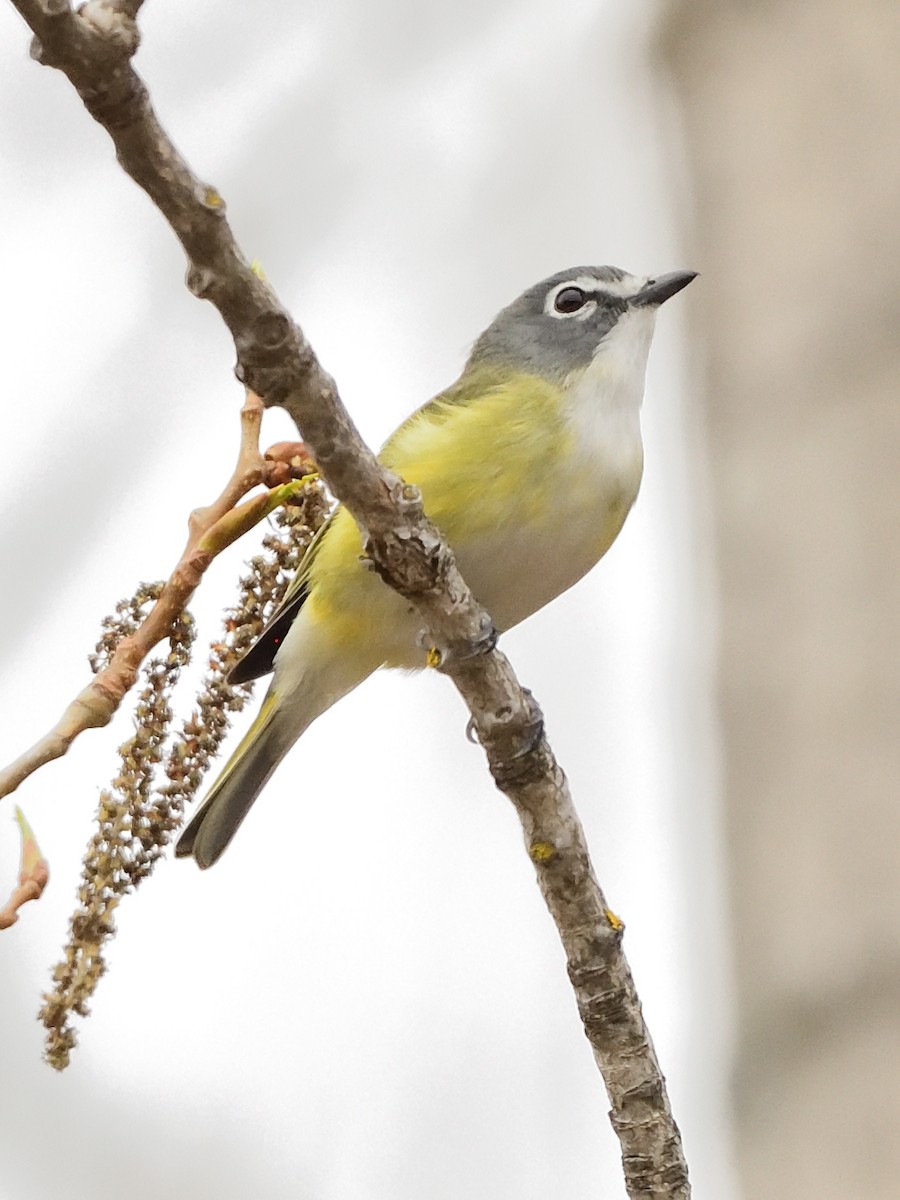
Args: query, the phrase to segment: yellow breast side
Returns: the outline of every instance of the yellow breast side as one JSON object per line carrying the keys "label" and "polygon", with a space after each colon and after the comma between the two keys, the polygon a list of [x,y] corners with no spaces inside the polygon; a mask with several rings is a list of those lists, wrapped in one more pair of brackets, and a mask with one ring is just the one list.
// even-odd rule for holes
{"label": "yellow breast side", "polygon": [[[487,378],[482,388],[474,377],[415,412],[391,437],[380,455],[381,461],[422,491],[425,509],[450,542],[471,540],[486,531],[493,532],[512,516],[522,521],[551,519],[555,469],[572,447],[573,437],[561,417],[560,390],[542,379],[523,374],[507,377],[501,385]],[[311,568],[311,580],[317,585],[338,585],[337,577],[356,569],[363,544],[356,523],[345,509],[339,508]]]}
{"label": "yellow breast side", "polygon": [[311,618],[332,623],[339,620],[355,620],[357,611],[363,609],[365,597],[360,595],[360,588],[366,587],[366,576],[371,574],[360,561],[363,547],[359,528],[347,509],[339,507],[331,518],[331,522],[310,570],[310,594],[306,604]]}
{"label": "yellow breast side", "polygon": [[462,543],[503,526],[511,518],[525,523],[546,518],[552,506],[554,468],[571,448],[571,436],[562,419],[560,388],[533,376],[518,374],[476,390],[471,382],[460,400],[451,392],[421,410],[399,429],[383,450],[383,461],[409,482],[415,483],[421,490],[426,510],[451,543]]}

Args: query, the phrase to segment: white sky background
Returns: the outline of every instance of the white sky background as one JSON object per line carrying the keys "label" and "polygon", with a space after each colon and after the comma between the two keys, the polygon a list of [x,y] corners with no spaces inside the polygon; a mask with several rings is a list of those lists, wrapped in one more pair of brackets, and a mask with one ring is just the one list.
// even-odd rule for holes
{"label": "white sky background", "polygon": [[[0,1200],[129,1196],[314,1197],[319,1200],[625,1196],[604,1092],[577,1017],[555,931],[543,907],[512,809],[493,787],[479,750],[464,740],[465,712],[447,680],[380,674],[326,715],[302,739],[215,871],[169,862],[120,911],[119,934],[70,1069],[60,1078],[41,1062],[42,1031],[33,1017],[62,944],[98,794],[131,727],[127,710],[18,792],[52,866],[50,889],[0,941]],[[298,317],[367,438],[378,444],[407,413],[456,377],[470,343],[496,311],[532,282],[566,265],[607,261],[646,274],[686,266],[672,218],[684,182],[667,98],[647,66],[650,5],[541,0],[435,5],[398,0],[248,7],[152,0],[138,62],[163,120],[196,170],[224,193],[236,234]],[[138,580],[166,575],[183,545],[187,512],[218,492],[236,451],[241,392],[231,373],[234,353],[218,316],[183,289],[183,255],[163,222],[123,172],[65,80],[27,59],[28,33],[10,5],[0,5],[0,214],[6,435],[0,442],[0,759],[7,761],[44,731],[84,682],[100,619]],[[711,688],[712,641],[701,449],[680,340],[688,292],[663,310],[647,381],[645,488],[619,542],[589,579],[503,640],[504,648],[543,706],[551,741],[571,780],[602,883],[628,928],[626,944],[686,1142],[698,1198],[731,1196],[724,1123],[729,996],[723,967]],[[250,542],[213,567],[194,610],[209,637]],[[8,800],[0,827],[0,891],[15,878],[18,849]],[[293,436],[285,414],[268,413],[263,442]]]}

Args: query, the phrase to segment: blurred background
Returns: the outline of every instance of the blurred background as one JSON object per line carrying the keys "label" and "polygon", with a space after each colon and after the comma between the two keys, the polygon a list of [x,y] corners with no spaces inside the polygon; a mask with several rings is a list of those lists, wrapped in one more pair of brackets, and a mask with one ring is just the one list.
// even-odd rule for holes
{"label": "blurred background", "polygon": [[900,74],[900,8],[890,2],[747,4],[705,1],[673,5],[664,12],[660,47],[678,98],[692,197],[689,243],[705,275],[690,312],[704,366],[703,392],[714,521],[719,636],[716,695],[724,769],[721,795],[738,1023],[732,1090],[741,1180],[746,1197],[895,1197],[900,1177],[900,737],[898,513],[900,509],[900,222]]}
{"label": "blurred background", "polygon": [[[234,231],[302,323],[367,438],[377,445],[411,409],[454,378],[475,335],[522,288],[566,265],[609,262],[643,274],[690,266],[703,277],[662,312],[646,385],[646,483],[621,539],[589,579],[504,639],[504,649],[544,707],[550,739],[569,776],[608,899],[627,922],[626,946],[672,1096],[699,1198],[894,1198],[900,1089],[897,592],[898,412],[900,9],[888,0],[806,2],[465,0],[451,7],[396,0],[235,6],[147,4],[138,63],[162,119],[196,170],[225,194]],[[43,1065],[36,1011],[63,942],[98,796],[132,727],[127,710],[17,792],[52,867],[50,888],[0,940],[0,1200],[130,1196],[381,1198],[624,1197],[607,1107],[514,815],[464,735],[465,711],[445,679],[381,674],[325,715],[304,737],[214,872],[168,861],[121,909],[109,967],[65,1075]],[[101,617],[140,580],[167,575],[184,542],[187,513],[217,493],[236,453],[241,392],[231,373],[234,352],[216,314],[184,290],[181,250],[61,77],[28,61],[28,31],[10,5],[0,6],[0,241],[7,426],[0,444],[0,760],[9,761],[43,732],[83,683]],[[216,562],[193,609],[210,638],[252,542]],[[9,799],[0,814],[0,892],[13,886],[19,850]],[[264,442],[292,436],[286,417],[267,413]]]}

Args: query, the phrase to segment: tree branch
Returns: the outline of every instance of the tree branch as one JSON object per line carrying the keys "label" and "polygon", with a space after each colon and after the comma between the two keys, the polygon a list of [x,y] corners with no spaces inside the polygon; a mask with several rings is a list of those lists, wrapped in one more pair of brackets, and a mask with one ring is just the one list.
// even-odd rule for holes
{"label": "tree branch", "polygon": [[468,706],[495,781],[516,806],[544,897],[559,929],[584,1026],[605,1081],[612,1108],[611,1121],[620,1140],[628,1196],[686,1199],[690,1193],[679,1134],[621,945],[622,925],[609,911],[593,872],[583,834],[564,776],[544,736],[541,711],[495,646],[496,636],[489,616],[473,599],[439,533],[423,513],[419,491],[382,468],[362,440],[341,401],[333,380],[322,368],[304,336],[267,284],[255,275],[234,240],[219,192],[196,179],[158,122],[145,87],[129,62],[139,42],[134,22],[123,8],[93,0],[75,14],[60,0],[12,0],[35,34],[34,57],[65,72],[90,112],[112,137],[120,164],[154,201],[187,251],[187,287],[216,307],[234,336],[238,376],[269,405],[280,405],[290,412],[334,494],[348,507],[366,533],[366,550],[385,581],[417,606],[436,652],[429,659],[452,679]]}

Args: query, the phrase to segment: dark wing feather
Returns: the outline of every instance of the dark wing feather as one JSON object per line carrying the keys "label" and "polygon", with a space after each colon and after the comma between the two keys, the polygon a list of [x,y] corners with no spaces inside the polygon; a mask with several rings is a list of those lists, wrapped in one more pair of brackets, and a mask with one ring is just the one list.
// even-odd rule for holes
{"label": "dark wing feather", "polygon": [[248,683],[270,673],[274,667],[274,659],[283,640],[309,594],[310,583],[309,579],[312,563],[327,531],[331,525],[333,512],[317,532],[309,546],[280,604],[255,642],[229,673],[227,680],[232,685]]}

